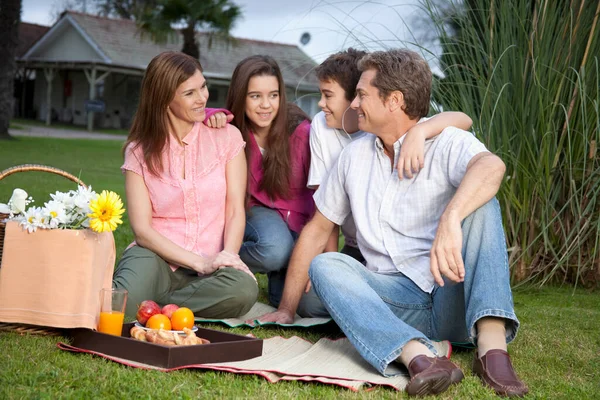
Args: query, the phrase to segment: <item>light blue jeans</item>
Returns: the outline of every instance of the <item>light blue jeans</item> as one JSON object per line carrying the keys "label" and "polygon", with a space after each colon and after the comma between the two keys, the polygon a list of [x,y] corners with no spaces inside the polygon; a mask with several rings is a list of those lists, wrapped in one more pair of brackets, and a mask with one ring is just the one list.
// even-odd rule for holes
{"label": "light blue jeans", "polygon": [[[245,232],[242,246],[239,253],[240,257],[253,273],[265,273],[268,277],[268,296],[270,304],[275,307],[279,306],[283,292],[288,263],[296,241],[299,234],[291,230],[276,210],[258,206],[254,206],[247,212]],[[298,307],[297,313],[303,317],[328,317],[329,315],[312,288],[309,292],[304,294]]]}
{"label": "light blue jeans", "polygon": [[372,272],[349,256],[337,253],[326,253],[318,256],[312,261],[309,274],[315,291],[331,315],[362,356],[384,376],[388,365],[397,358],[408,341],[417,340],[425,344],[435,352],[429,339],[474,343],[476,339],[475,323],[481,318],[491,316],[506,319],[506,342],[512,341],[516,335],[519,324],[514,311],[510,281],[506,245],[498,200],[492,199],[465,219],[462,224],[463,238],[462,254],[465,266],[465,282],[457,284],[446,280],[444,287],[436,286],[431,294],[425,292],[401,273],[386,275]]}

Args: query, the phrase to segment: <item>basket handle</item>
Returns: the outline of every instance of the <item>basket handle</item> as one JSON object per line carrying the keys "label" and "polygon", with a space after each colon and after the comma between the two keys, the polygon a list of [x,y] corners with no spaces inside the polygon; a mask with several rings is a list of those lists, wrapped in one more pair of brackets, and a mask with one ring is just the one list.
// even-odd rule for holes
{"label": "basket handle", "polygon": [[52,173],[66,178],[86,188],[88,186],[75,176],[67,172],[57,168],[36,164],[25,164],[8,168],[0,172],[0,180],[6,177],[15,173],[21,172],[32,171],[38,171]]}

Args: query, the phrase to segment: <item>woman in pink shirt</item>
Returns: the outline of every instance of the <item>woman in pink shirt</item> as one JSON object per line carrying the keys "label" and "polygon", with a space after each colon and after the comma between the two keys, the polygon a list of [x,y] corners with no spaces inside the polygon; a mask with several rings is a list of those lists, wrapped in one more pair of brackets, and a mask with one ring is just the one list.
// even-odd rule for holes
{"label": "woman in pink shirt", "polygon": [[126,314],[136,315],[136,306],[144,300],[153,300],[160,304],[172,303],[190,308],[196,315],[215,318],[236,317],[247,313],[256,300],[258,290],[255,278],[237,254],[241,246],[245,225],[246,160],[243,150],[245,144],[238,129],[230,125],[220,129],[209,128],[203,124],[208,91],[200,62],[180,52],[165,52],[155,57],[147,67],[142,83],[140,102],[124,150],[125,161],[123,166],[129,218],[136,240],[124,253],[115,272],[112,286],[129,290]]}
{"label": "woman in pink shirt", "polygon": [[[246,143],[246,154],[248,162],[248,198],[246,224],[243,243],[239,253],[241,258],[254,273],[267,273],[269,279],[268,290],[269,302],[277,307],[282,295],[288,262],[298,234],[314,212],[313,190],[306,188],[310,163],[310,150],[309,141],[310,119],[299,107],[287,103],[284,84],[280,69],[275,60],[268,56],[258,55],[246,58],[239,63],[233,73],[225,107],[235,115],[232,124],[239,128]],[[299,309],[299,315],[310,316],[310,300],[314,294],[307,294]]]}

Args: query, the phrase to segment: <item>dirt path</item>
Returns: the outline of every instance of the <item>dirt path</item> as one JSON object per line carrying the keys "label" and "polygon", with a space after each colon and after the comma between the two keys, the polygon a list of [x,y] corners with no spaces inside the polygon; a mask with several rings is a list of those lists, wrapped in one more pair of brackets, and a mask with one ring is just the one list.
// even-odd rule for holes
{"label": "dirt path", "polygon": [[110,140],[125,141],[126,135],[111,134],[91,132],[83,130],[75,130],[27,125],[19,124],[24,129],[9,129],[9,133],[13,136],[18,137],[48,137],[70,139],[82,139],[105,140]]}

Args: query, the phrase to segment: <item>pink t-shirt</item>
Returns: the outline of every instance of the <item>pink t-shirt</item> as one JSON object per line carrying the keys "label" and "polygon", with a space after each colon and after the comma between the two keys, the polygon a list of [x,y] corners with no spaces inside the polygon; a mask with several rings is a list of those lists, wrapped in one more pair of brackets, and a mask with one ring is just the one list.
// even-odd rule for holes
{"label": "pink t-shirt", "polygon": [[[225,208],[227,187],[226,182],[226,164],[238,154],[245,144],[238,129],[232,125],[219,129],[208,128],[203,123],[196,123],[189,134],[182,140],[186,145],[182,146],[170,136],[162,155],[163,170],[158,177],[149,172],[145,163],[141,146],[134,149],[133,143],[128,146],[125,153],[125,160],[121,169],[123,173],[128,170],[142,176],[147,187],[152,205],[152,227],[157,231],[184,249],[205,257],[214,255],[223,250],[224,242]],[[185,167],[185,179],[182,179],[180,171]],[[173,271],[178,267],[172,266]]]}
{"label": "pink t-shirt", "polygon": [[264,174],[262,163],[262,156],[253,134],[249,134],[248,146],[251,146],[251,158],[249,164],[248,192],[250,197],[249,206],[261,206],[277,210],[280,215],[291,230],[299,233],[307,222],[313,215],[315,208],[312,196],[315,191],[307,188],[308,175],[310,164],[310,147],[309,143],[310,121],[304,120],[289,137],[291,163],[290,192],[289,199],[276,198],[272,200],[265,191],[261,191],[260,187]]}

